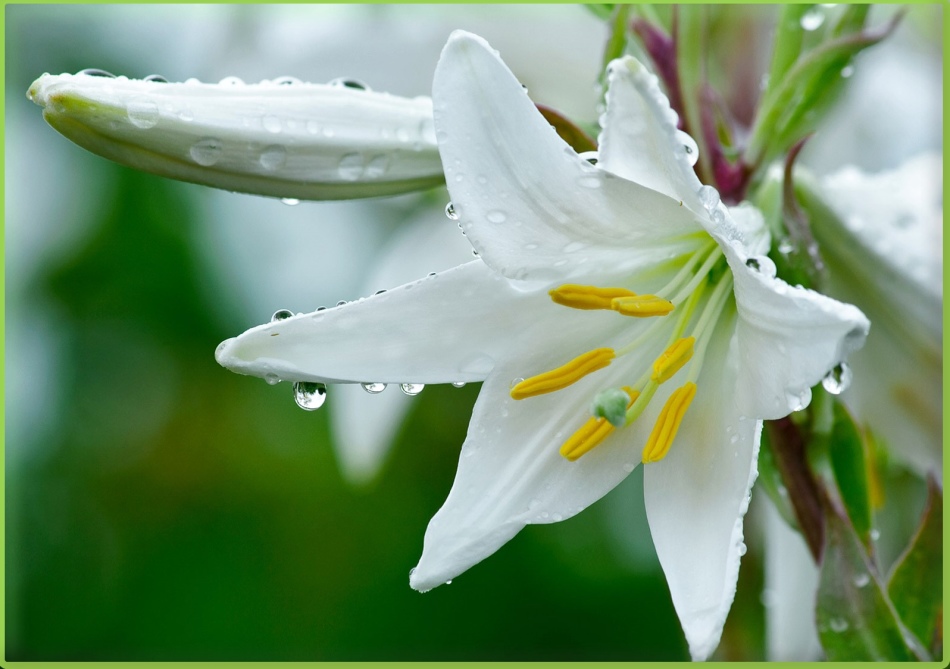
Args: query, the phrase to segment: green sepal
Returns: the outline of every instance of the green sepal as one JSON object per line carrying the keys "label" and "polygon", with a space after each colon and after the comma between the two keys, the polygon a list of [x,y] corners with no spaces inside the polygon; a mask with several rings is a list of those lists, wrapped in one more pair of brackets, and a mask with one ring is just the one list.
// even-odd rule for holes
{"label": "green sepal", "polygon": [[942,594],[943,572],[942,568],[943,550],[942,527],[943,523],[942,492],[931,476],[928,480],[928,492],[927,503],[918,529],[910,544],[892,568],[888,583],[888,593],[904,624],[935,656],[939,656],[942,649]]}

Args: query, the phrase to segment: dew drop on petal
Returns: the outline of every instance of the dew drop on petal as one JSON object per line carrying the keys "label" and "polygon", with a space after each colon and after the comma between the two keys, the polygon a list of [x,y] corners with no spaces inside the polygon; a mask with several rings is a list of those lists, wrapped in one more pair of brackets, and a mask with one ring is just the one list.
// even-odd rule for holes
{"label": "dew drop on petal", "polygon": [[262,120],[262,123],[265,130],[272,133],[280,133],[282,128],[280,119],[273,115],[265,115]]}
{"label": "dew drop on petal", "polygon": [[229,76],[220,80],[218,83],[223,86],[243,86],[244,82],[241,78],[234,76]]}
{"label": "dew drop on petal", "polygon": [[202,166],[212,166],[219,160],[222,154],[222,143],[219,139],[208,137],[198,141],[188,150],[193,161]]}
{"label": "dew drop on petal", "polygon": [[161,75],[157,74],[152,74],[145,77],[143,81],[147,81],[157,83],[169,83],[167,78]]}
{"label": "dew drop on petal", "polygon": [[385,154],[380,154],[371,158],[365,169],[365,177],[370,178],[378,178],[384,175],[387,171],[389,167],[389,156]]}
{"label": "dew drop on petal", "polygon": [[334,79],[329,82],[329,86],[341,87],[355,90],[368,91],[371,89],[363,82],[353,78],[340,77]]}
{"label": "dew drop on petal", "polygon": [[368,393],[373,395],[378,394],[382,392],[387,388],[387,384],[378,382],[373,382],[369,383],[364,383],[360,386]]}
{"label": "dew drop on petal", "polygon": [[499,210],[492,210],[487,213],[486,217],[488,221],[497,224],[503,223],[507,218],[506,214]]}
{"label": "dew drop on petal", "polygon": [[583,176],[578,179],[579,185],[585,188],[594,189],[602,187],[602,181],[600,177],[592,175]]}
{"label": "dew drop on petal", "polygon": [[295,206],[299,204],[301,200],[294,198],[282,198],[281,201],[284,204],[290,206]]}
{"label": "dew drop on petal", "polygon": [[283,166],[286,161],[286,149],[279,145],[272,145],[264,149],[259,159],[260,164],[267,170],[274,171]]}
{"label": "dew drop on petal", "polygon": [[853,374],[850,367],[844,361],[835,366],[822,380],[822,385],[825,390],[834,395],[842,394],[850,385]]}
{"label": "dew drop on petal", "polygon": [[677,136],[683,146],[684,155],[690,166],[694,166],[698,162],[699,156],[699,149],[694,139],[689,134],[682,131],[677,131]]}
{"label": "dew drop on petal", "polygon": [[325,402],[327,393],[325,385],[321,383],[309,382],[295,382],[293,388],[294,398],[297,405],[303,409],[310,411],[318,410]]}
{"label": "dew drop on petal", "polygon": [[290,318],[294,315],[293,312],[287,309],[282,309],[275,311],[271,318],[271,322],[276,322],[284,320]]}
{"label": "dew drop on petal", "polygon": [[588,151],[579,154],[579,157],[585,160],[592,165],[597,165],[599,161],[599,153],[596,151]]}
{"label": "dew drop on petal", "polygon": [[456,388],[461,388],[465,386],[467,382],[453,382],[451,385]]}
{"label": "dew drop on petal", "polygon": [[348,181],[354,181],[360,178],[364,172],[364,163],[362,155],[356,152],[352,152],[344,155],[340,160],[338,167],[338,173],[341,178]]}
{"label": "dew drop on petal", "polygon": [[129,121],[135,126],[142,129],[148,129],[153,127],[158,123],[159,117],[159,110],[158,105],[146,98],[136,98],[128,103],[127,114]]}
{"label": "dew drop on petal", "polygon": [[718,191],[714,188],[707,185],[703,185],[698,190],[697,194],[703,207],[710,211],[716,208],[721,200]]}
{"label": "dew drop on petal", "polygon": [[448,219],[455,221],[459,220],[459,216],[455,207],[453,203],[449,202],[445,208],[445,214]]}
{"label": "dew drop on petal", "polygon": [[526,379],[520,377],[512,380],[509,384],[509,389],[513,389],[513,388]]}
{"label": "dew drop on petal", "polygon": [[409,396],[415,396],[421,393],[424,388],[424,384],[402,383],[400,386],[401,391],[405,394]]}
{"label": "dew drop on petal", "polygon": [[740,543],[737,548],[739,556],[743,556],[745,555],[747,551],[747,547],[745,543]]}
{"label": "dew drop on petal", "polygon": [[265,382],[269,385],[275,385],[281,381],[278,375],[273,373],[267,373],[264,377]]}
{"label": "dew drop on petal", "polygon": [[96,68],[88,68],[78,72],[77,75],[83,75],[97,77],[112,78],[116,78],[116,75],[104,70]]}

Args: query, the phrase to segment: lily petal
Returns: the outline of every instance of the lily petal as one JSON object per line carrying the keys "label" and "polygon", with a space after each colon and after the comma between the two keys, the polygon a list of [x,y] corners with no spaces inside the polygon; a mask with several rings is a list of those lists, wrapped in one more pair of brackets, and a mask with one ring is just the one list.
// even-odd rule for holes
{"label": "lily petal", "polygon": [[224,189],[276,197],[318,200],[390,195],[430,187],[442,182],[442,171],[431,120],[431,101],[427,98],[410,99],[343,86],[297,83],[286,85],[268,81],[257,84],[168,83],[78,74],[44,75],[32,83],[27,96],[44,109],[44,117],[54,129],[88,150],[125,165],[167,177]]}
{"label": "lily petal", "polygon": [[697,394],[665,460],[644,466],[645,505],[655,547],[669,585],[674,606],[682,625],[694,660],[705,660],[718,645],[724,623],[735,594],[740,559],[744,551],[742,520],[748,507],[750,491],[757,474],[756,462],[762,423],[742,416],[729,389],[735,387],[739,374],[738,350],[736,337],[716,335],[711,343],[706,365],[699,379]]}
{"label": "lily petal", "polygon": [[451,200],[465,233],[488,266],[509,278],[547,281],[577,277],[589,272],[592,258],[621,272],[655,264],[657,257],[677,249],[684,236],[701,230],[693,215],[680,201],[591,165],[565,144],[540,114],[512,73],[483,39],[458,30],[449,39],[436,69],[433,87],[435,125]]}
{"label": "lily petal", "polygon": [[774,263],[764,256],[749,258],[730,243],[721,243],[735,280],[734,289],[739,317],[737,328],[739,359],[739,374],[736,386],[736,402],[743,415],[764,419],[777,419],[807,406],[811,397],[810,389],[863,344],[870,328],[870,322],[859,309],[804,288],[791,286],[775,277]]}
{"label": "lily petal", "polygon": [[[334,383],[380,382],[387,383],[445,383],[483,381],[499,361],[520,356],[542,368],[565,362],[555,356],[592,327],[620,328],[615,313],[589,314],[556,306],[544,292],[524,292],[477,260],[452,269],[349,304],[259,326],[221,344],[215,354],[219,363],[233,371],[269,379]],[[551,347],[538,352],[537,341],[552,341]]]}
{"label": "lily petal", "polygon": [[636,182],[676,199],[682,199],[687,207],[695,212],[705,214],[698,195],[701,184],[692,167],[698,157],[695,140],[676,128],[678,116],[672,109],[666,96],[660,91],[657,77],[647,71],[641,63],[631,56],[613,61],[608,67],[607,115],[602,120],[603,130],[599,138],[599,166],[626,179]]}

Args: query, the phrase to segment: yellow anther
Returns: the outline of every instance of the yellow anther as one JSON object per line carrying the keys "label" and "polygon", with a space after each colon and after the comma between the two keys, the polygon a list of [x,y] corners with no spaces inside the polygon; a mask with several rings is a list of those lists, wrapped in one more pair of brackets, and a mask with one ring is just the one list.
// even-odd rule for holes
{"label": "yellow anther", "polygon": [[662,316],[667,314],[674,310],[674,306],[672,302],[654,295],[638,295],[640,296],[620,297],[614,298],[611,302],[611,308],[623,315],[637,317],[643,317]]}
{"label": "yellow anther", "polygon": [[680,338],[675,342],[654,362],[653,369],[652,380],[658,383],[663,383],[668,380],[687,362],[691,359],[694,350],[695,338],[691,336],[686,338]]}
{"label": "yellow anther", "polygon": [[696,392],[696,384],[689,382],[675,390],[669,397],[660,414],[643,451],[642,458],[643,463],[657,462],[663,459],[669,450],[676,435],[681,422]]}
{"label": "yellow anther", "polygon": [[610,348],[598,348],[577,357],[559,368],[543,373],[520,382],[510,390],[511,397],[516,400],[556,391],[571,385],[588,374],[608,366],[615,357],[615,351]]}
{"label": "yellow anther", "polygon": [[[597,418],[591,417],[561,446],[560,451],[561,455],[570,461],[575,461],[601,443],[612,433],[615,428],[610,422],[603,418]],[[629,396],[628,408],[634,403],[639,395],[639,392],[624,385],[623,389]]]}
{"label": "yellow anther", "polygon": [[566,284],[548,292],[555,303],[572,308],[588,310],[612,308],[612,299],[620,297],[636,297],[636,293],[623,288],[604,288],[593,286],[570,284]]}

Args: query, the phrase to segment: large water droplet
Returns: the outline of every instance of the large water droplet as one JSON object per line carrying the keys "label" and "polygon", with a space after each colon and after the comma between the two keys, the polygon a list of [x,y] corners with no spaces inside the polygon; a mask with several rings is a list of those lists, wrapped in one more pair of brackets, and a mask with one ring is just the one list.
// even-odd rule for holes
{"label": "large water droplet", "polygon": [[282,198],[281,201],[284,204],[290,206],[295,206],[300,204],[300,200],[295,198]]}
{"label": "large water droplet", "polygon": [[341,159],[338,165],[338,174],[343,180],[354,181],[360,178],[364,172],[364,163],[362,154],[355,152],[344,155]]}
{"label": "large water droplet", "polygon": [[77,75],[83,75],[97,77],[112,78],[116,78],[116,75],[104,70],[96,68],[88,68],[78,72]]}
{"label": "large water droplet", "polygon": [[403,393],[409,396],[415,396],[421,393],[425,386],[422,384],[404,383],[400,384],[400,388]]}
{"label": "large water droplet", "polygon": [[169,83],[167,78],[161,75],[157,74],[152,74],[145,77],[143,81],[147,81],[157,83]]}
{"label": "large water droplet", "polygon": [[281,133],[282,125],[279,118],[273,115],[265,115],[262,120],[262,123],[265,130],[272,133]]}
{"label": "large water droplet", "polygon": [[767,256],[763,256],[750,257],[746,261],[747,266],[765,276],[772,278],[776,277],[777,269],[774,262]]}
{"label": "large water droplet", "polygon": [[457,211],[453,203],[449,202],[445,208],[445,213],[446,217],[456,222],[459,218]]}
{"label": "large water droplet", "polygon": [[285,147],[278,145],[272,145],[264,149],[259,159],[260,164],[267,170],[274,171],[283,166],[286,161],[287,154]]}
{"label": "large water droplet", "polygon": [[362,383],[361,386],[367,393],[372,394],[378,394],[382,392],[387,388],[387,384],[378,382]]}
{"label": "large water droplet", "polygon": [[745,555],[747,551],[747,547],[745,543],[740,543],[738,547],[738,554],[739,556],[743,556]]}
{"label": "large water droplet", "polygon": [[318,409],[325,403],[327,393],[325,384],[311,382],[295,382],[293,388],[295,403],[303,409],[310,411]]}
{"label": "large water droplet", "polygon": [[223,149],[221,140],[209,137],[201,139],[197,142],[189,149],[189,153],[192,159],[198,164],[204,166],[211,166],[218,162],[222,154]]}
{"label": "large water droplet", "polygon": [[822,380],[822,385],[825,390],[832,394],[837,395],[847,390],[851,382],[853,374],[847,363],[843,362],[835,366]]}
{"label": "large water droplet", "polygon": [[816,7],[804,13],[800,19],[800,26],[806,31],[813,31],[819,28],[824,23],[825,17],[825,13],[820,8]]}
{"label": "large water droplet", "polygon": [[683,148],[683,154],[690,165],[693,166],[698,162],[699,156],[699,151],[698,146],[693,138],[689,134],[682,131],[677,131],[677,137],[682,144]]}
{"label": "large water droplet", "polygon": [[271,322],[276,322],[284,320],[290,318],[294,315],[292,311],[287,309],[282,309],[275,311],[271,318]]}
{"label": "large water droplet", "polygon": [[698,190],[697,194],[703,207],[710,211],[716,208],[721,200],[718,191],[714,188],[707,185],[703,185]]}
{"label": "large water droplet", "polygon": [[157,123],[159,119],[159,110],[157,104],[145,98],[136,98],[129,102],[127,110],[127,115],[131,123],[139,128],[146,129],[154,127]]}

